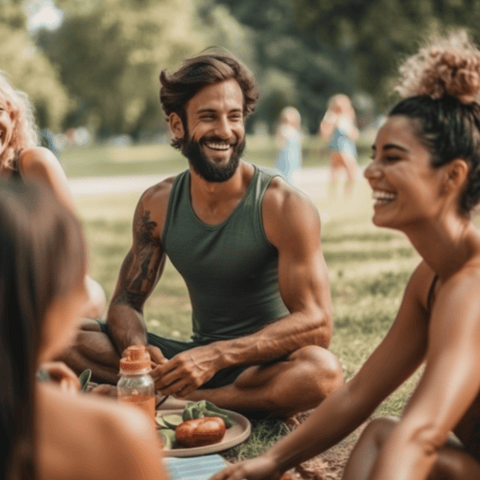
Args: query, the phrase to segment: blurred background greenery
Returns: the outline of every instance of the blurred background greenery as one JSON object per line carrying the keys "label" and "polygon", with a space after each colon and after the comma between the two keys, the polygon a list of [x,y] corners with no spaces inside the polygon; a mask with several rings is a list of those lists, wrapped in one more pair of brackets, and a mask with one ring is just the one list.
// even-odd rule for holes
{"label": "blurred background greenery", "polygon": [[[257,111],[248,122],[248,133],[272,133],[280,111],[286,105],[296,106],[301,112],[306,133],[316,133],[329,97],[341,91],[352,96],[359,116],[360,128],[368,125],[392,103],[392,79],[402,58],[417,49],[419,42],[432,33],[441,33],[453,26],[467,27],[475,38],[480,24],[480,2],[473,0],[125,0],[0,0],[0,67],[16,87],[27,92],[35,105],[37,121],[41,129],[52,134],[82,127],[84,144],[89,140],[99,142],[118,137],[125,143],[165,142],[166,128],[158,98],[158,77],[160,70],[176,68],[183,58],[212,45],[225,46],[243,60],[253,71],[258,81],[262,95]],[[64,140],[67,144],[73,140],[67,135]]]}

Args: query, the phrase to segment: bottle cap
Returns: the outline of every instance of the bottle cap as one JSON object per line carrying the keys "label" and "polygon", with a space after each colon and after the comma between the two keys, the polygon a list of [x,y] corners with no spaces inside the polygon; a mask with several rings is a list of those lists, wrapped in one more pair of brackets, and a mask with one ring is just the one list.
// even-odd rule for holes
{"label": "bottle cap", "polygon": [[125,356],[121,358],[120,363],[120,373],[139,373],[142,371],[147,371],[147,372],[151,370],[151,361],[150,356],[148,352],[146,352],[145,346],[139,345],[134,345],[127,348],[124,353]]}

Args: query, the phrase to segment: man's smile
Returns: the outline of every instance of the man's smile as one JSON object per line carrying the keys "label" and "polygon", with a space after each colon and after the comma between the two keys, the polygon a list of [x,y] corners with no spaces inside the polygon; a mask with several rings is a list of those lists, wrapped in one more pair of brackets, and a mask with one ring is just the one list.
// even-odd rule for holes
{"label": "man's smile", "polygon": [[220,143],[215,143],[205,142],[204,145],[211,149],[216,150],[225,151],[223,150],[228,150],[231,146],[230,144]]}

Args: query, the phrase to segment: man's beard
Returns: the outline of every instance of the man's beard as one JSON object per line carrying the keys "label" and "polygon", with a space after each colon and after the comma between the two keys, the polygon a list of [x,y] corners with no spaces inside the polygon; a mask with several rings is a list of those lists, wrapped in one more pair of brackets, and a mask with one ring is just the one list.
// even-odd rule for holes
{"label": "man's beard", "polygon": [[185,141],[181,148],[182,154],[186,157],[196,173],[202,178],[209,182],[224,182],[230,179],[234,174],[238,167],[240,159],[245,147],[245,136],[237,143],[232,145],[233,151],[227,164],[223,166],[218,166],[207,158],[201,149],[201,145],[206,143],[225,143],[225,141],[217,137],[212,137],[204,138],[199,142],[191,138],[187,132]]}

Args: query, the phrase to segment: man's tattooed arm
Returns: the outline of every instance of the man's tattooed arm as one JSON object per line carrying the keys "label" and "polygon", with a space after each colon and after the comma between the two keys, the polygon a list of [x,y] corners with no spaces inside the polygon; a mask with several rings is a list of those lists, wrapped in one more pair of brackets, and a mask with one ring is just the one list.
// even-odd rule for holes
{"label": "man's tattooed arm", "polygon": [[126,348],[133,344],[146,344],[146,328],[143,317],[143,307],[146,300],[153,290],[159,279],[164,267],[166,258],[160,242],[157,223],[151,219],[151,214],[149,210],[143,210],[140,203],[135,214],[133,230],[133,244],[122,265],[116,287],[108,312],[107,320],[109,327],[109,332],[119,354]]}

